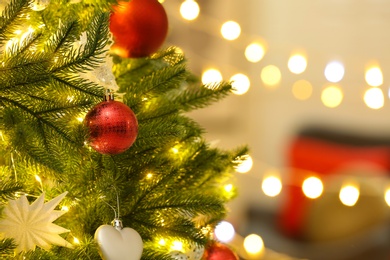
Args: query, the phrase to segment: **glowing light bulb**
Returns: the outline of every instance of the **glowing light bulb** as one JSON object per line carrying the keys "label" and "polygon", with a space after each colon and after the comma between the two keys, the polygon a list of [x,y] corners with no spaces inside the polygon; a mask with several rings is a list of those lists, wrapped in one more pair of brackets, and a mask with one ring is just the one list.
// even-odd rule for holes
{"label": "glowing light bulb", "polygon": [[69,212],[67,211],[69,211],[69,207],[64,205],[64,206],[61,207],[61,211]]}
{"label": "glowing light bulb", "polygon": [[307,65],[307,61],[305,57],[303,55],[297,54],[290,57],[288,63],[288,67],[291,72],[295,74],[299,74],[303,73],[306,69]]}
{"label": "glowing light bulb", "polygon": [[221,28],[221,33],[224,39],[225,38],[227,40],[233,40],[237,39],[240,35],[241,31],[241,27],[240,26],[237,22],[233,21],[228,21],[224,23]]}
{"label": "glowing light bulb", "polygon": [[80,242],[78,238],[77,237],[73,237],[73,240],[75,244],[80,244]]}
{"label": "glowing light bulb", "polygon": [[179,241],[174,241],[171,247],[172,251],[182,251],[183,249],[183,243]]}
{"label": "glowing light bulb", "polygon": [[384,105],[384,95],[381,89],[379,88],[374,87],[367,90],[364,95],[364,101],[367,106],[372,109],[379,109],[383,107]]}
{"label": "glowing light bulb", "polygon": [[383,84],[383,75],[381,69],[378,67],[373,67],[369,69],[368,69],[365,74],[365,79],[368,85],[372,86],[373,87],[377,87]]}
{"label": "glowing light bulb", "polygon": [[159,245],[164,246],[166,245],[166,243],[165,239],[161,238],[158,243]]}
{"label": "glowing light bulb", "polygon": [[146,176],[147,179],[149,179],[153,178],[153,174],[152,173],[148,173]]}
{"label": "glowing light bulb", "polygon": [[339,87],[335,86],[329,86],[324,89],[321,94],[321,99],[323,103],[326,107],[334,108],[340,105],[343,99],[343,93],[341,89]]}
{"label": "glowing light bulb", "polygon": [[251,156],[249,155],[243,155],[239,161],[239,163],[236,167],[235,165],[235,171],[241,173],[246,173],[250,171],[253,165],[253,160]]}
{"label": "glowing light bulb", "polygon": [[233,185],[232,184],[228,184],[224,186],[225,191],[229,193],[233,190]]}
{"label": "glowing light bulb", "polygon": [[333,62],[328,63],[325,69],[324,74],[327,80],[334,83],[341,81],[343,79],[345,71],[344,66],[341,62],[335,61],[331,61]]}
{"label": "glowing light bulb", "polygon": [[311,97],[313,89],[311,83],[305,80],[298,80],[293,84],[292,91],[294,97],[300,100],[306,100]]}
{"label": "glowing light bulb", "polygon": [[273,87],[277,86],[280,83],[281,79],[281,73],[279,68],[273,65],[269,65],[265,67],[264,67],[261,72],[261,77],[262,81],[266,86]]}
{"label": "glowing light bulb", "polygon": [[255,255],[261,253],[264,249],[264,244],[263,239],[259,236],[255,234],[251,234],[244,238],[244,247],[247,252],[252,255]]}
{"label": "glowing light bulb", "polygon": [[186,0],[181,4],[180,9],[180,13],[183,18],[187,20],[192,20],[196,19],[199,15],[200,10],[199,6],[197,2],[193,0]]}
{"label": "glowing light bulb", "polygon": [[275,176],[267,176],[269,177],[265,177],[262,182],[262,189],[265,195],[269,196],[270,197],[274,197],[280,194],[282,189],[282,184],[281,179]]}
{"label": "glowing light bulb", "polygon": [[238,73],[240,74],[238,74],[233,75],[230,79],[231,82],[232,80],[232,85],[233,89],[232,92],[237,95],[241,95],[246,93],[249,89],[250,87],[250,83],[249,79],[246,75]]}
{"label": "glowing light bulb", "polygon": [[205,84],[209,84],[214,83],[221,82],[223,78],[222,79],[222,75],[220,71],[216,69],[209,69],[204,72],[203,71],[202,78],[202,83]]}
{"label": "glowing light bulb", "polygon": [[218,240],[222,242],[228,242],[232,240],[235,234],[235,230],[232,224],[226,221],[221,221],[216,227],[214,231],[214,233]]}
{"label": "glowing light bulb", "polygon": [[305,179],[302,186],[303,193],[304,193],[306,197],[313,199],[315,199],[321,196],[323,192],[323,184],[321,180],[319,178],[315,177],[310,177],[306,179]]}
{"label": "glowing light bulb", "polygon": [[41,178],[37,175],[35,175],[35,178],[37,182],[42,183],[42,182]]}
{"label": "glowing light bulb", "polygon": [[259,62],[264,56],[265,54],[265,49],[262,44],[256,43],[252,43],[246,47],[245,52],[245,56],[247,60],[253,63]]}
{"label": "glowing light bulb", "polygon": [[360,193],[358,187],[355,185],[346,185],[342,187],[339,194],[339,198],[342,203],[347,206],[354,206],[357,202],[360,195]]}

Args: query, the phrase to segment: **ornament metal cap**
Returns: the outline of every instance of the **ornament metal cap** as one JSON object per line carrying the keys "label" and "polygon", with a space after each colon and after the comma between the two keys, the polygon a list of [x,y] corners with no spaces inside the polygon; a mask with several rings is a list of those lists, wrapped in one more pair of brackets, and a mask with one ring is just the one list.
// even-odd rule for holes
{"label": "ornament metal cap", "polygon": [[106,101],[110,101],[114,100],[114,96],[113,91],[112,93],[110,89],[106,89],[103,100]]}
{"label": "ornament metal cap", "polygon": [[123,224],[121,220],[117,218],[115,218],[111,223],[115,229],[120,230],[124,229],[123,228]]}

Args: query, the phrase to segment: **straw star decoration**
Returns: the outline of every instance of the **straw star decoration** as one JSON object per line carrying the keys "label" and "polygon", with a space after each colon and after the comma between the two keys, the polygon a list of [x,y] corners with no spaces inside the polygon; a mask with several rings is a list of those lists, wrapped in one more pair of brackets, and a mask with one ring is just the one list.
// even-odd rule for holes
{"label": "straw star decoration", "polygon": [[70,231],[53,223],[51,223],[65,213],[65,211],[53,210],[66,195],[67,191],[48,202],[44,204],[44,193],[30,205],[25,195],[15,200],[9,200],[3,211],[3,215],[0,219],[0,235],[6,238],[13,238],[16,244],[17,244],[16,253],[23,251],[35,250],[36,246],[40,247],[46,250],[50,249],[51,245],[56,245],[68,247],[73,246],[62,238],[59,234]]}

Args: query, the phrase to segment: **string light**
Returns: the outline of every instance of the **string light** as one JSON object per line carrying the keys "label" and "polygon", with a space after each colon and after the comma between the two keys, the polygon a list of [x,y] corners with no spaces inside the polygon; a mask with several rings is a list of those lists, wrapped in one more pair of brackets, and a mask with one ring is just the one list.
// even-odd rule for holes
{"label": "string light", "polygon": [[253,165],[253,160],[251,156],[249,155],[243,155],[245,156],[240,156],[242,157],[238,160],[233,162],[239,163],[237,164],[239,165],[235,166],[235,171],[241,173],[246,173],[250,171]]}
{"label": "string light", "polygon": [[261,70],[261,79],[264,84],[269,87],[275,87],[280,83],[281,79],[281,74],[280,70],[277,66],[273,65],[268,65]]}
{"label": "string light", "polygon": [[381,69],[377,66],[376,66],[368,69],[365,73],[365,79],[368,85],[372,86],[373,87],[377,87],[383,84],[383,75]]}
{"label": "string light", "polygon": [[235,230],[232,224],[226,221],[221,221],[215,228],[214,233],[217,239],[222,242],[226,243],[230,241],[234,238],[235,232]]}
{"label": "string light", "polygon": [[76,237],[73,237],[73,242],[76,244],[80,244],[80,240]]}
{"label": "string light", "polygon": [[302,185],[302,189],[305,196],[311,199],[316,199],[316,198],[320,197],[323,192],[323,184],[322,182],[319,178],[315,177],[310,177],[306,179],[305,179]]}
{"label": "string light", "polygon": [[388,206],[390,207],[390,188],[388,188],[385,192],[385,200]]}
{"label": "string light", "polygon": [[233,188],[233,185],[232,184],[228,184],[224,186],[224,190],[229,193],[232,192]]}
{"label": "string light", "polygon": [[265,195],[269,196],[270,197],[275,197],[281,193],[282,189],[282,183],[279,177],[275,176],[265,176],[262,182],[262,189]]}
{"label": "string light", "polygon": [[366,91],[364,95],[364,101],[367,106],[372,109],[379,109],[383,107],[384,105],[384,95],[381,89],[374,87],[367,90]]}
{"label": "string light", "polygon": [[165,239],[161,238],[158,243],[159,245],[164,246],[166,245],[166,243]]}
{"label": "string light", "polygon": [[237,95],[242,95],[246,93],[249,90],[250,86],[250,82],[249,78],[246,75],[239,73],[234,75],[230,78],[230,81],[232,81],[232,88],[233,88],[232,92]]}
{"label": "string light", "polygon": [[181,4],[180,9],[180,13],[183,18],[190,21],[195,19],[198,17],[200,10],[199,6],[197,2],[193,0],[186,0]]}
{"label": "string light", "polygon": [[225,38],[227,40],[234,40],[238,38],[240,36],[241,32],[241,28],[239,24],[237,22],[233,21],[228,21],[224,23],[221,28],[221,33],[224,39]]}
{"label": "string light", "polygon": [[179,241],[175,241],[172,243],[171,250],[174,251],[182,251],[183,249],[183,243]]}
{"label": "string light", "polygon": [[294,83],[292,88],[292,92],[295,98],[299,99],[300,100],[305,100],[311,97],[313,90],[311,83],[306,80],[302,79],[303,80],[299,80]]}
{"label": "string light", "polygon": [[209,69],[205,71],[204,71],[202,75],[202,83],[206,85],[207,84],[217,83],[222,81],[223,79],[222,75],[220,71],[216,69]]}
{"label": "string light", "polygon": [[245,56],[247,60],[253,63],[256,63],[260,61],[264,57],[265,53],[265,48],[262,44],[255,42],[248,45],[245,50]]}
{"label": "string light", "polygon": [[322,91],[321,96],[321,100],[325,106],[330,108],[334,108],[340,105],[343,99],[343,93],[341,89],[338,86],[332,85],[327,87]]}
{"label": "string light", "polygon": [[252,255],[256,255],[260,253],[264,250],[264,243],[262,238],[258,235],[254,234],[249,234],[251,235],[246,236],[244,240],[244,247],[248,254]]}
{"label": "string light", "polygon": [[347,206],[354,206],[357,202],[359,198],[360,193],[358,188],[356,184],[347,184],[342,187],[339,194],[339,198],[342,203]]}
{"label": "string light", "polygon": [[296,55],[291,56],[288,61],[288,67],[291,72],[295,74],[299,74],[303,73],[306,69],[307,65],[307,61],[305,57],[303,55],[299,54],[294,54]]}
{"label": "string light", "polygon": [[345,71],[344,66],[341,62],[337,61],[332,61],[327,64],[325,68],[324,73],[326,79],[331,82],[336,83],[342,80],[344,76]]}

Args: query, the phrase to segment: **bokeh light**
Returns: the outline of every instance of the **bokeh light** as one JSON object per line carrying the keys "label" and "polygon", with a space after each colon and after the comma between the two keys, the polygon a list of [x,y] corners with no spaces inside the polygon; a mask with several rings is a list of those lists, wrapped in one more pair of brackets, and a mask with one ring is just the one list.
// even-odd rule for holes
{"label": "bokeh light", "polygon": [[208,84],[217,83],[221,82],[223,78],[221,73],[219,70],[215,69],[209,69],[204,72],[203,71],[202,78],[202,83],[204,84]]}
{"label": "bokeh light", "polygon": [[265,54],[265,48],[262,44],[258,43],[252,43],[248,45],[245,50],[245,56],[247,60],[253,63],[259,62],[264,56]]}
{"label": "bokeh light", "polygon": [[321,94],[321,100],[326,107],[334,108],[340,105],[343,99],[343,93],[341,89],[339,87],[335,86],[331,85],[333,86],[329,86],[324,89]]}
{"label": "bokeh light", "polygon": [[359,188],[358,189],[357,185],[353,185],[349,184],[342,187],[339,194],[340,201],[345,205],[348,206],[354,206],[357,202],[360,195]]}
{"label": "bokeh light", "polygon": [[264,250],[264,244],[263,239],[259,236],[255,234],[251,234],[247,236],[246,236],[244,240],[244,247],[247,252],[251,254],[257,254]]}
{"label": "bokeh light", "polygon": [[224,23],[221,28],[221,33],[224,39],[225,38],[227,40],[233,40],[237,39],[240,35],[241,31],[241,27],[240,26],[237,22],[233,21],[228,21]]}
{"label": "bokeh light", "polygon": [[374,87],[367,90],[364,95],[364,101],[367,106],[372,109],[379,109],[383,107],[385,99],[384,100],[384,95],[381,89]]}
{"label": "bokeh light", "polygon": [[282,189],[282,183],[279,177],[270,175],[269,175],[263,179],[262,184],[262,189],[265,195],[269,196],[270,197],[274,197],[280,194]]}
{"label": "bokeh light", "polygon": [[199,6],[197,2],[193,0],[186,0],[181,4],[180,9],[180,13],[183,18],[187,20],[193,20],[197,18],[199,14],[200,10]]}
{"label": "bokeh light", "polygon": [[331,82],[335,83],[340,81],[343,79],[345,71],[344,66],[341,62],[337,61],[333,61],[329,63],[326,66],[324,73],[326,79]]}
{"label": "bokeh light", "polygon": [[388,206],[390,206],[390,188],[388,188],[385,192],[385,200]]}
{"label": "bokeh light", "polygon": [[277,66],[271,65],[267,65],[269,66],[264,67],[261,72],[261,77],[262,81],[266,86],[273,87],[277,86],[280,83],[281,79],[281,74],[280,70]]}
{"label": "bokeh light", "polygon": [[300,100],[306,100],[311,97],[313,90],[311,83],[306,80],[304,80],[303,79],[295,82],[292,87],[292,92],[295,98],[299,99]]}
{"label": "bokeh light", "polygon": [[306,197],[313,199],[315,199],[321,196],[323,192],[323,184],[321,180],[319,178],[315,177],[310,177],[306,179],[305,179],[302,186],[303,193],[304,193]]}
{"label": "bokeh light", "polygon": [[253,165],[253,160],[251,156],[249,155],[243,155],[245,156],[241,156],[241,159],[239,164],[235,167],[235,171],[241,173],[246,173],[250,171]]}
{"label": "bokeh light", "polygon": [[377,87],[383,84],[383,75],[381,69],[378,67],[370,67],[365,73],[365,79],[368,85],[372,86],[373,87]]}
{"label": "bokeh light", "polygon": [[250,86],[250,82],[249,78],[246,75],[238,73],[240,74],[238,74],[233,75],[230,79],[231,82],[232,80],[232,85],[233,89],[232,92],[237,95],[242,95],[246,93],[249,90]]}
{"label": "bokeh light", "polygon": [[303,73],[306,69],[307,65],[307,61],[305,57],[304,56],[299,54],[294,54],[296,55],[291,56],[288,61],[288,67],[291,72],[295,74],[299,74]]}
{"label": "bokeh light", "polygon": [[220,241],[225,243],[230,241],[234,238],[235,232],[235,230],[232,224],[226,221],[221,221],[215,228],[214,233],[217,239]]}

